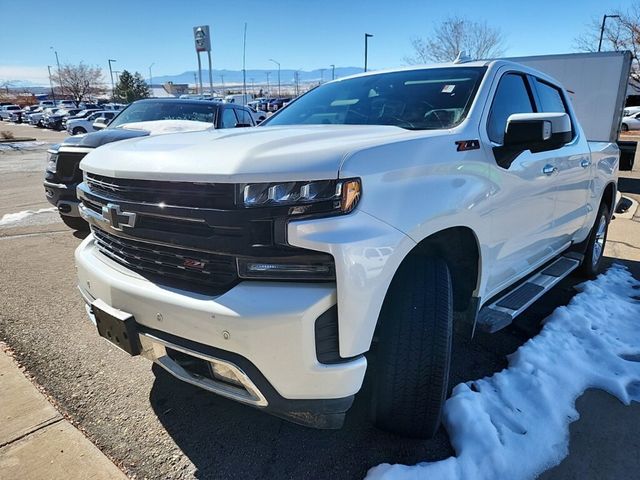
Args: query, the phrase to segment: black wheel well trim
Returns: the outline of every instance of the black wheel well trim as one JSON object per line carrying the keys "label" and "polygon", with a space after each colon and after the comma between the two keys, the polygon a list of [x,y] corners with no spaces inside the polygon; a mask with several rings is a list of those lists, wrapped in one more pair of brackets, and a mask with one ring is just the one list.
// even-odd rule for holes
{"label": "black wheel well trim", "polygon": [[611,181],[604,187],[600,203],[601,205],[603,202],[607,205],[609,212],[609,221],[614,214],[615,206],[615,201],[617,189],[617,184],[615,181]]}
{"label": "black wheel well trim", "polygon": [[[451,277],[453,292],[453,305],[455,311],[464,312],[472,330],[480,299],[475,294],[480,284],[481,270],[481,252],[478,238],[476,232],[467,226],[460,225],[444,229],[433,233],[423,239],[407,253],[398,267],[394,276],[387,289],[388,293],[403,263],[409,261],[416,256],[428,256],[442,258],[449,268]],[[374,338],[380,326],[378,321],[374,334]]]}

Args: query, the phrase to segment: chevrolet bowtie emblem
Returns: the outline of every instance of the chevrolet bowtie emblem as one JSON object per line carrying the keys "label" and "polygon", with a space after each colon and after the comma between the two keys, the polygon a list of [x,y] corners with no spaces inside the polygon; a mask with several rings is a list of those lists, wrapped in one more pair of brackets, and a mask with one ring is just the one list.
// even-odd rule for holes
{"label": "chevrolet bowtie emblem", "polygon": [[135,226],[136,217],[136,213],[126,212],[122,212],[119,205],[108,203],[107,205],[102,207],[102,215],[105,220],[110,223],[111,227],[116,230],[122,230],[122,226],[131,227]]}

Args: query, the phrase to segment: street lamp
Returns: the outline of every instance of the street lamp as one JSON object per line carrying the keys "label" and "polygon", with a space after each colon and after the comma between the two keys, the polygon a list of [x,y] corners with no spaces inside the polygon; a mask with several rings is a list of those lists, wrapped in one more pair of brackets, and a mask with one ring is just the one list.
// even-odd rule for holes
{"label": "street lamp", "polygon": [[[50,46],[50,50],[54,52],[56,60],[57,69],[58,77],[58,82],[61,89],[61,91],[63,86],[62,82],[61,71],[59,59],[57,51],[55,50],[53,46]],[[55,104],[55,98],[54,100],[54,106]]]}
{"label": "street lamp", "polygon": [[605,24],[607,18],[620,18],[620,15],[609,15],[605,14],[602,21],[600,35],[598,48],[598,52],[600,52],[603,39]]}
{"label": "street lamp", "polygon": [[149,79],[150,77],[149,83],[151,89],[153,85],[152,72],[152,68],[155,64],[155,62],[154,62],[148,67],[149,69]]}
{"label": "street lamp", "polygon": [[368,56],[368,38],[373,37],[373,35],[371,34],[365,33],[365,42],[364,61],[364,72],[368,71],[367,70]]}
{"label": "street lamp", "polygon": [[268,72],[265,72],[267,79],[267,91],[270,96],[270,85],[269,80],[271,72],[267,71]]}
{"label": "street lamp", "polygon": [[279,62],[273,59],[268,59],[272,62],[277,65],[278,69],[278,96],[280,99],[281,95],[281,85],[280,74],[281,66]]}
{"label": "street lamp", "polygon": [[335,66],[336,65],[332,64],[330,66],[332,69],[332,80],[335,80]]}
{"label": "street lamp", "polygon": [[49,79],[52,97],[54,104],[55,105],[56,103],[54,90],[51,77],[51,66],[47,66],[49,75]]}
{"label": "street lamp", "polygon": [[115,64],[116,60],[112,59],[108,59],[109,69],[110,73],[110,77],[112,88],[112,96],[113,98],[115,87],[113,77],[113,72],[111,64],[113,61]]}

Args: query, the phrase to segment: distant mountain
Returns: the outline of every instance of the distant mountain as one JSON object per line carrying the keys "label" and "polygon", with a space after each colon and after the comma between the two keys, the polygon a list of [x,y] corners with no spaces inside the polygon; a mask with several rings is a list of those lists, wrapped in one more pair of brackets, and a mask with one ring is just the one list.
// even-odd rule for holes
{"label": "distant mountain", "polygon": [[[246,71],[246,81],[248,86],[252,85],[252,78],[256,85],[266,85],[267,81],[267,77],[266,73],[270,71],[269,80],[271,86],[277,85],[278,79],[278,73],[277,69],[262,70],[251,69]],[[225,85],[235,85],[242,84],[243,80],[243,75],[241,70],[221,70],[213,69],[213,82],[216,86],[221,84],[223,75]],[[153,84],[162,84],[170,81],[176,84],[195,84],[194,75],[197,75],[197,71],[187,71],[180,74],[175,75],[153,76]],[[331,68],[326,68],[322,73],[320,69],[309,71],[299,70],[299,83],[306,83],[319,82],[321,78],[325,81],[331,80],[332,74]],[[360,73],[364,70],[357,67],[337,67],[335,70],[335,77],[338,78]],[[280,73],[281,85],[293,85],[295,76],[295,70],[289,69],[282,69]],[[208,84],[209,80],[209,73],[208,69],[203,69],[202,74],[202,78],[203,84]]]}

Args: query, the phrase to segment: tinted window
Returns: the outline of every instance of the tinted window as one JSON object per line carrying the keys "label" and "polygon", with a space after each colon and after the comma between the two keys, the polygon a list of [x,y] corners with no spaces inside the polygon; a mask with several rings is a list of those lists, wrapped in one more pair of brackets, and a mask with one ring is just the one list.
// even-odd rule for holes
{"label": "tinted window", "polygon": [[302,96],[286,108],[263,123],[263,125],[329,124],[390,125],[410,129],[433,129],[450,128],[463,120],[475,94],[477,86],[484,72],[484,68],[472,67],[459,67],[455,68],[437,68],[385,73],[358,77],[325,84]]}
{"label": "tinted window", "polygon": [[220,128],[234,128],[238,122],[235,114],[233,108],[224,108],[223,111]]}
{"label": "tinted window", "polygon": [[541,106],[543,112],[567,113],[561,92],[559,89],[547,83],[537,80],[536,81],[536,89]]}
{"label": "tinted window", "polygon": [[237,109],[236,112],[237,117],[238,115],[239,123],[246,125],[253,126],[254,124],[253,119],[251,115],[247,110],[241,109]]}
{"label": "tinted window", "polygon": [[489,116],[487,129],[490,140],[498,144],[503,143],[507,120],[510,115],[517,113],[531,113],[534,111],[529,93],[524,79],[521,75],[513,74],[506,74],[501,79],[495,94]]}
{"label": "tinted window", "polygon": [[115,127],[126,123],[152,121],[157,120],[188,120],[205,122],[210,123],[214,123],[216,107],[214,104],[196,104],[187,102],[175,101],[163,102],[144,101],[132,104],[121,112],[110,126]]}

